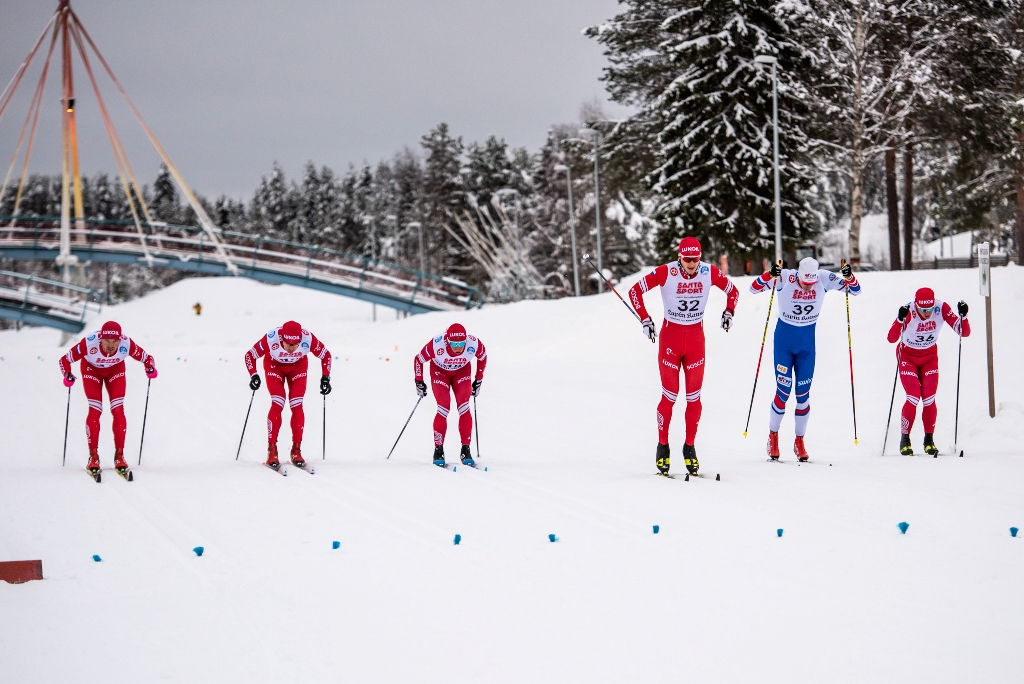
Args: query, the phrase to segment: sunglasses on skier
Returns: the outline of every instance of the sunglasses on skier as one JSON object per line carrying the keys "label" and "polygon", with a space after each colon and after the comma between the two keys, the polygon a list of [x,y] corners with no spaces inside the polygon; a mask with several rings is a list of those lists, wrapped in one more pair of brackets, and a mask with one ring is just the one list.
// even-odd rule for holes
{"label": "sunglasses on skier", "polygon": [[922,313],[931,313],[934,309],[936,307],[932,306],[934,307],[918,307],[918,310]]}
{"label": "sunglasses on skier", "polygon": [[700,256],[695,257],[680,257],[680,260],[684,263],[698,263],[700,260]]}
{"label": "sunglasses on skier", "polygon": [[449,342],[450,346],[454,349],[461,349],[465,347],[467,342],[463,341],[461,342]]}

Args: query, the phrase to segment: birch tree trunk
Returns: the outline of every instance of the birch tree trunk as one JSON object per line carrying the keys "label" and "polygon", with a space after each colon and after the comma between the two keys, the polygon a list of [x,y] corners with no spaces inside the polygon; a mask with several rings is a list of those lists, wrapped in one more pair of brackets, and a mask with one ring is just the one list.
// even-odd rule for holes
{"label": "birch tree trunk", "polygon": [[903,208],[904,240],[904,251],[903,268],[908,271],[913,269],[914,219],[914,194],[913,161],[913,138],[907,138],[904,149],[904,204]]}
{"label": "birch tree trunk", "polygon": [[901,268],[900,252],[901,248],[900,239],[898,198],[896,171],[896,153],[894,141],[890,139],[889,144],[885,152],[885,180],[887,199],[887,208],[890,258],[890,269],[895,271]]}
{"label": "birch tree trunk", "polygon": [[851,221],[849,237],[849,259],[851,264],[860,265],[860,236],[863,207],[862,186],[863,182],[864,162],[865,109],[863,87],[865,62],[863,12],[859,4],[856,12],[853,62],[854,76],[854,94],[853,109],[854,121],[852,147],[851,179],[852,183],[851,204]]}
{"label": "birch tree trunk", "polygon": [[1017,157],[1015,167],[1016,202],[1015,219],[1015,227],[1018,256],[1018,265],[1024,265],[1024,158],[1022,154],[1024,150],[1024,130],[1017,130]]}

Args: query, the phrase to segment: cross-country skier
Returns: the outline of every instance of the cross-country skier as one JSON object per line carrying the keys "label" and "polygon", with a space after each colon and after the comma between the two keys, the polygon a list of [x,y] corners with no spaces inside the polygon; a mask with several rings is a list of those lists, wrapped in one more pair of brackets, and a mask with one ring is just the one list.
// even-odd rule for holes
{"label": "cross-country skier", "polygon": [[902,409],[900,454],[912,456],[913,451],[909,434],[916,417],[918,403],[923,403],[922,418],[925,432],[924,449],[927,454],[934,456],[939,452],[934,443],[933,435],[937,412],[935,401],[939,375],[937,340],[944,321],[961,337],[970,336],[970,325],[967,319],[968,305],[963,301],[958,302],[956,314],[946,302],[936,300],[932,288],[919,288],[916,293],[914,301],[900,307],[897,316],[888,333],[888,342],[901,342],[897,345],[900,378],[906,393],[906,401]]}
{"label": "cross-country skier", "polygon": [[122,471],[128,468],[123,453],[127,425],[123,407],[126,385],[126,372],[125,359],[130,357],[142,363],[148,378],[152,379],[158,376],[154,358],[122,332],[121,326],[113,321],[107,321],[100,329],[88,335],[69,350],[59,361],[65,386],[70,387],[77,381],[71,370],[72,363],[80,360],[83,387],[89,406],[86,422],[86,430],[89,452],[88,470],[95,475],[100,469],[98,445],[102,404],[102,388],[106,387],[113,424],[115,451],[115,469]]}
{"label": "cross-country skier", "polygon": [[285,385],[288,384],[288,397],[291,414],[290,424],[292,435],[291,462],[298,467],[305,467],[305,462],[301,454],[301,444],[304,426],[303,399],[306,387],[308,363],[307,354],[312,353],[320,359],[322,375],[320,382],[320,394],[325,395],[330,393],[331,354],[321,341],[295,321],[288,321],[278,328],[272,329],[245,354],[245,363],[250,375],[250,389],[257,390],[261,385],[261,379],[257,372],[256,361],[259,357],[264,357],[264,369],[272,402],[268,417],[268,457],[265,464],[276,470],[279,466],[277,443],[285,400]]}
{"label": "cross-country skier", "polygon": [[703,320],[712,285],[726,292],[726,307],[721,317],[721,328],[729,331],[739,291],[716,266],[701,261],[701,245],[695,237],[687,236],[680,241],[677,261],[659,266],[630,289],[629,298],[642,321],[644,334],[652,340],[656,339],[655,326],[643,303],[643,294],[659,286],[664,306],[664,319],[660,334],[659,355],[662,395],[657,409],[658,437],[656,465],[660,473],[667,474],[670,468],[669,429],[680,386],[680,373],[684,373],[686,394],[686,435],[683,450],[684,464],[690,474],[697,474],[699,466],[694,442],[702,409],[700,397],[704,373],[705,347]]}
{"label": "cross-country skier", "polygon": [[809,398],[815,363],[815,327],[824,303],[825,292],[848,290],[849,294],[860,295],[861,287],[848,263],[841,267],[841,277],[832,272],[821,269],[815,259],[809,257],[800,261],[798,269],[784,269],[777,264],[753,281],[749,290],[756,294],[771,290],[771,281],[777,278],[778,320],[774,335],[774,356],[777,390],[770,409],[770,429],[766,451],[772,460],[779,459],[778,433],[795,379],[796,398],[794,453],[801,462],[809,459],[804,442],[810,408]]}
{"label": "cross-country skier", "polygon": [[[451,392],[454,391],[459,418],[459,429],[461,440],[460,460],[464,465],[474,466],[470,448],[473,426],[469,403],[471,396],[478,396],[487,362],[487,354],[482,341],[466,332],[464,326],[455,322],[446,332],[435,337],[427,343],[414,359],[415,388],[420,397],[426,397],[427,388],[424,378],[424,368],[428,363],[431,386],[438,407],[433,423],[434,445],[433,464],[444,467],[445,463],[443,445],[447,427]],[[475,379],[472,374],[471,362],[474,357],[477,361]]]}

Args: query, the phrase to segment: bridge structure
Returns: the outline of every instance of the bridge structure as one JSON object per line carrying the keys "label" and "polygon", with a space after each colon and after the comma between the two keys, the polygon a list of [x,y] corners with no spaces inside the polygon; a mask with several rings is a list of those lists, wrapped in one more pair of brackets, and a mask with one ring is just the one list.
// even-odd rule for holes
{"label": "bridge structure", "polygon": [[[454,279],[431,275],[389,263],[319,247],[236,232],[217,231],[217,243],[211,242],[205,228],[144,222],[141,232],[133,222],[85,219],[71,229],[63,248],[80,263],[91,262],[133,264],[161,268],[170,268],[210,275],[235,275],[268,283],[287,284],[323,291],[389,307],[412,314],[480,307],[484,297],[474,288]],[[62,253],[61,217],[0,216],[0,259],[29,260],[54,260]]]}
{"label": "bridge structure", "polygon": [[20,273],[0,270],[0,317],[25,324],[55,328],[68,333],[79,333],[86,325],[86,317],[91,313],[100,314],[105,292]]}
{"label": "bridge structure", "polygon": [[[215,225],[164,149],[67,0],[58,0],[57,8],[6,88],[0,92],[0,119],[7,110],[37,55],[44,63],[7,172],[0,186],[0,201],[9,187],[14,193],[12,216],[0,217],[0,259],[53,260],[62,268],[63,296],[70,301],[84,293],[70,283],[76,265],[91,262],[138,264],[207,274],[242,276],[269,283],[285,283],[346,296],[412,313],[470,308],[484,303],[479,292],[464,283],[372,259],[308,245],[224,231]],[[73,63],[76,52],[100,112],[132,219],[124,222],[89,219],[85,215],[78,149],[77,106]],[[173,226],[154,220],[103,97],[97,76],[105,73],[138,122],[195,215],[198,226]],[[51,61],[57,54],[61,67],[62,196],[60,217],[19,216],[40,112],[49,99],[45,92]],[[62,328],[68,324],[56,314],[48,317],[25,300],[17,311],[0,306],[0,316]],[[20,155],[23,159],[19,181],[8,185]]]}

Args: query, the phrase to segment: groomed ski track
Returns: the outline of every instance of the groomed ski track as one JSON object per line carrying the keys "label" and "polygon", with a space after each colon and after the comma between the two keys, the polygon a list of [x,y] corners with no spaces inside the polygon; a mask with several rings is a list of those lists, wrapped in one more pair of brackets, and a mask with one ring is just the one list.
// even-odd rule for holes
{"label": "groomed ski track", "polygon": [[[785,469],[765,461],[768,406],[774,387],[770,331],[748,439],[741,437],[769,297],[748,294],[749,278],[737,278],[741,294],[732,333],[716,327],[725,297],[713,291],[707,317],[707,367],[697,448],[705,478],[682,481],[682,402],[671,434],[676,481],[654,477],[655,409],[660,393],[655,349],[612,294],[395,319],[387,308],[371,323],[369,305],[316,292],[233,279],[190,279],[104,313],[156,357],[161,375],[152,384],[143,463],[136,466],[145,389],[142,367],[128,362],[126,455],[136,480],[129,484],[113,472],[109,412],[102,419],[103,483],[84,478],[86,405],[79,381],[72,393],[67,467],[60,465],[66,393],[57,368],[59,332],[39,329],[0,332],[0,560],[42,558],[46,581],[0,586],[0,682],[628,682],[1013,682],[1024,668],[1024,538],[1011,538],[1008,529],[1024,522],[1024,394],[1018,342],[1023,337],[1024,271],[1012,266],[993,270],[998,416],[987,417],[984,316],[975,270],[861,274],[865,294],[851,301],[860,446],[853,446],[844,297],[830,293],[818,326],[818,351],[807,445],[815,465],[794,466],[791,405],[780,438]],[[898,387],[888,457],[879,456],[895,368],[894,348],[883,339],[896,310],[922,284],[946,301],[968,300],[974,336],[964,341],[959,458],[952,457],[957,339],[947,328],[940,337],[938,459],[895,456],[902,391]],[[327,406],[327,460],[321,460],[322,398],[309,382],[303,454],[317,474],[276,476],[263,467],[268,392],[257,392],[239,462],[233,460],[250,393],[241,356],[260,335],[291,317],[309,327],[337,356]],[[431,466],[433,402],[423,401],[390,461],[384,458],[415,401],[411,357],[433,335],[457,319],[486,343],[490,361],[479,402],[481,470]],[[446,449],[449,462],[458,461],[457,418],[451,416]],[[921,452],[920,417],[913,431],[914,448]],[[657,293],[649,294],[649,309],[661,314]],[[280,441],[287,452],[287,416]]]}

